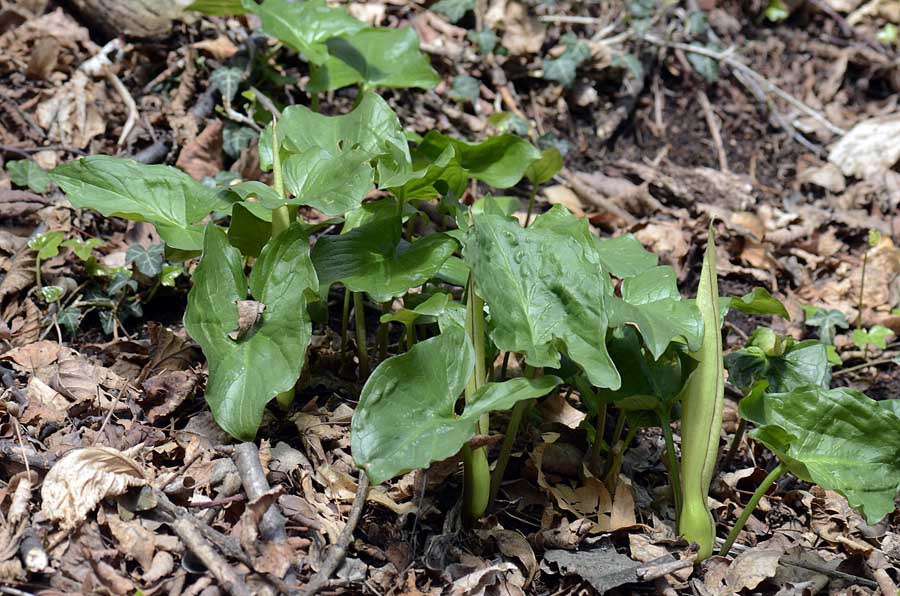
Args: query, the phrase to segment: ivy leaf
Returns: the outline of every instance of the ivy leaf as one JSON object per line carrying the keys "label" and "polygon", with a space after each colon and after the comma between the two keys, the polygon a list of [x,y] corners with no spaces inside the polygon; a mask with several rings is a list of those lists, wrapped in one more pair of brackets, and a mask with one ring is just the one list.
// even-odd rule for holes
{"label": "ivy leaf", "polygon": [[685,339],[692,351],[700,350],[703,332],[702,319],[694,301],[682,300],[677,287],[675,272],[670,266],[659,266],[624,280],[621,287],[622,297],[608,296],[609,325],[615,327],[628,324],[636,326],[644,341],[654,358],[659,358],[665,351],[672,340],[680,337]]}
{"label": "ivy leaf", "polygon": [[480,31],[470,30],[467,34],[467,39],[477,45],[481,54],[487,55],[493,52],[500,39],[492,29],[485,27]]}
{"label": "ivy leaf", "polygon": [[228,156],[235,159],[239,158],[242,151],[248,147],[253,140],[257,138],[257,134],[253,129],[243,126],[239,126],[229,122],[224,128],[223,133],[223,149]]}
{"label": "ivy leaf", "polygon": [[460,75],[453,78],[451,86],[448,94],[451,99],[464,103],[468,102],[474,104],[478,102],[480,95],[480,88],[481,82],[477,79],[468,75]]}
{"label": "ivy leaf", "polygon": [[440,335],[417,344],[404,354],[387,359],[374,371],[364,387],[351,426],[352,451],[356,464],[366,471],[372,483],[380,483],[404,473],[450,457],[475,435],[477,421],[483,414],[494,410],[511,408],[516,402],[545,395],[561,381],[555,377],[548,376],[533,380],[518,378],[502,383],[489,383],[480,388],[462,414],[455,414],[454,407],[474,368],[474,351],[461,325],[448,324]]}
{"label": "ivy leaf", "polygon": [[312,253],[312,259],[319,277],[321,293],[325,293],[334,282],[341,282],[352,291],[367,292],[376,302],[383,302],[402,295],[410,289],[421,285],[436,274],[444,263],[458,248],[456,241],[444,234],[431,234],[412,243],[407,242],[401,238],[401,224],[398,217],[387,220],[376,220],[339,235],[323,236],[318,239]]}
{"label": "ivy leaf", "polygon": [[834,341],[835,332],[837,328],[846,329],[850,326],[845,315],[840,311],[835,309],[827,310],[821,308],[810,306],[804,306],[803,309],[806,316],[805,325],[818,328],[819,337],[823,343],[833,345]]}
{"label": "ivy leaf", "polygon": [[105,215],[152,223],[168,246],[185,251],[197,251],[202,247],[203,228],[197,223],[215,210],[228,208],[230,204],[214,189],[206,187],[178,169],[161,165],[146,165],[127,159],[104,156],[91,156],[60,165],[50,173],[51,179],[61,187],[75,207],[94,209]]}
{"label": "ivy leaf", "polygon": [[[188,333],[201,347],[208,361],[209,371],[206,398],[215,419],[224,430],[239,440],[253,440],[261,421],[266,404],[279,393],[292,389],[302,370],[311,334],[311,324],[307,310],[306,289],[317,290],[317,281],[309,256],[308,233],[299,223],[295,223],[267,244],[254,266],[248,282],[244,275],[241,254],[228,243],[225,232],[213,224],[208,224],[204,235],[203,254],[195,272],[184,321]],[[242,340],[236,341],[228,337],[238,326],[238,301],[248,300],[248,291],[254,300],[266,306],[258,324]]]}
{"label": "ivy leaf", "polygon": [[234,98],[244,77],[244,70],[236,67],[220,67],[213,71],[210,76],[210,84],[219,90],[225,100],[229,102]]}
{"label": "ivy leaf", "polygon": [[54,285],[49,285],[40,287],[40,294],[43,300],[48,304],[56,302],[62,297],[65,292],[64,288]]}
{"label": "ivy leaf", "polygon": [[7,162],[6,166],[13,184],[22,187],[26,187],[36,193],[41,194],[46,193],[49,189],[51,181],[48,173],[32,160],[16,160]]}
{"label": "ivy leaf", "polygon": [[174,287],[178,277],[185,273],[182,266],[178,265],[171,265],[167,264],[162,267],[160,275],[160,284],[165,287]]}
{"label": "ivy leaf", "polygon": [[[606,299],[601,267],[594,244],[581,241],[572,234],[561,233],[557,223],[542,226],[547,214],[539,216],[530,228],[524,229],[514,220],[501,216],[484,214],[477,215],[465,238],[464,257],[474,274],[477,290],[490,306],[492,339],[500,350],[524,354],[527,363],[533,366],[560,367],[562,351],[584,368],[594,386],[614,388],[620,387],[620,378],[606,349],[604,338],[607,330]],[[583,229],[582,233],[589,235],[586,221],[558,212],[555,217],[570,217],[573,225]]]}
{"label": "ivy leaf", "polygon": [[151,278],[155,277],[161,273],[164,259],[164,246],[161,244],[156,244],[147,249],[140,245],[133,245],[128,248],[126,252],[125,259],[126,265],[134,264],[139,272],[144,275]]}
{"label": "ivy leaf", "polygon": [[311,73],[308,90],[314,93],[325,92],[355,84],[359,84],[367,89],[376,87],[399,88],[416,87],[426,89],[436,86],[441,79],[430,64],[426,56],[420,52],[418,36],[412,28],[378,28],[365,28],[353,34],[329,38],[326,43],[330,57],[318,68]]}
{"label": "ivy leaf", "polygon": [[343,9],[328,7],[325,0],[310,0],[295,2],[284,0],[267,0],[254,8],[254,12],[259,16],[263,32],[279,40],[299,53],[312,63],[320,65],[328,62],[328,51],[324,44],[328,40],[337,36],[355,33],[365,28],[367,24],[352,17]]}
{"label": "ivy leaf", "polygon": [[526,136],[529,131],[529,122],[513,112],[493,112],[488,118],[488,124],[502,133],[508,132],[520,136]]}
{"label": "ivy leaf", "polygon": [[562,155],[558,149],[552,147],[542,151],[540,157],[529,165],[525,172],[525,177],[534,185],[539,185],[549,181],[562,169],[564,160]]}
{"label": "ivy leaf", "polygon": [[232,210],[232,217],[228,232],[228,238],[231,245],[239,249],[243,255],[257,257],[271,237],[272,229],[271,222],[257,217],[251,208],[246,207],[251,203],[236,203]]}
{"label": "ivy leaf", "polygon": [[27,243],[28,247],[36,252],[39,259],[44,260],[52,258],[59,254],[59,247],[65,237],[64,233],[60,231],[55,231],[38,234],[30,238]]}
{"label": "ivy leaf", "polygon": [[71,335],[75,335],[78,331],[82,315],[80,308],[70,306],[63,309],[58,313],[56,319],[58,324],[63,326]]}
{"label": "ivy leaf", "polygon": [[[319,148],[333,156],[352,150],[375,162],[379,187],[383,188],[402,185],[412,176],[411,158],[407,139],[398,117],[385,100],[373,93],[365,93],[358,106],[350,113],[337,116],[326,116],[299,105],[287,107],[278,123],[278,136],[282,150],[288,154],[301,154],[313,148]],[[261,136],[259,150],[262,169],[272,168],[272,128],[270,124]]]}
{"label": "ivy leaf", "polygon": [[876,325],[867,330],[861,329],[853,330],[851,337],[854,344],[861,349],[865,349],[870,345],[883,350],[887,348],[887,340],[895,333],[890,329],[881,325]]}
{"label": "ivy leaf", "polygon": [[429,8],[429,10],[446,17],[450,22],[455,23],[459,21],[467,12],[475,8],[476,0],[440,0]]}
{"label": "ivy leaf", "polygon": [[71,249],[74,254],[82,261],[87,261],[91,256],[92,249],[105,245],[103,241],[97,238],[91,238],[84,240],[74,238],[63,241],[60,245]]}
{"label": "ivy leaf", "polygon": [[[374,171],[369,162],[370,156],[363,151],[350,149],[334,155],[320,148],[311,148],[301,153],[290,156],[284,163],[284,179],[286,188],[293,196],[284,203],[291,204],[308,205],[327,215],[341,215],[359,206],[374,184]],[[263,204],[273,209],[278,206],[267,205],[264,200]]]}
{"label": "ivy leaf", "polygon": [[450,137],[435,131],[429,131],[417,148],[418,153],[434,161],[438,159],[448,146],[452,146],[456,152],[455,158],[459,165],[469,176],[496,188],[508,188],[515,185],[521,180],[530,164],[541,157],[540,151],[522,138],[512,135],[501,135],[490,138],[480,143],[470,144]]}
{"label": "ivy leaf", "polygon": [[561,84],[566,87],[571,86],[575,79],[577,68],[592,55],[589,46],[584,42],[580,40],[574,34],[568,33],[562,36],[561,40],[566,46],[564,52],[556,59],[543,59],[544,78]]}
{"label": "ivy leaf", "polygon": [[841,494],[846,497],[850,505],[862,513],[870,524],[875,524],[895,509],[894,500],[900,488],[900,418],[888,408],[879,407],[879,403],[858,392],[845,388],[826,389],[818,387],[806,387],[791,392],[779,393],[753,394],[740,401],[740,415],[759,426],[750,434],[772,450],[793,474],[800,478]]}

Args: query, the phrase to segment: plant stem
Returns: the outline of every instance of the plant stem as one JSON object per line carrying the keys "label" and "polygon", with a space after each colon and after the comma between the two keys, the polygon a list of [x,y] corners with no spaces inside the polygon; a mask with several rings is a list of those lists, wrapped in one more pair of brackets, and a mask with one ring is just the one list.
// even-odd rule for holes
{"label": "plant stem", "polygon": [[295,396],[295,392],[293,387],[285,392],[280,393],[276,395],[276,402],[279,408],[283,411],[289,411],[294,401]]}
{"label": "plant stem", "polygon": [[346,286],[344,296],[342,312],[341,333],[341,353],[342,355],[346,353],[346,349],[348,338],[349,317],[351,296],[352,292]]}
{"label": "plant stem", "polygon": [[537,189],[537,184],[532,183],[531,188],[529,195],[529,199],[524,226],[526,228],[529,226],[535,201]]}
{"label": "plant stem", "polygon": [[406,336],[405,338],[407,346],[407,350],[412,349],[416,342],[416,332],[414,323],[411,323],[405,326]]}
{"label": "plant stem", "polygon": [[362,292],[353,292],[353,302],[357,348],[359,360],[359,380],[366,379],[369,373],[369,363],[368,358],[364,306]]}
{"label": "plant stem", "polygon": [[[611,452],[611,464],[603,480],[611,496],[614,496],[619,475],[624,457],[624,454],[636,435],[638,427],[634,426],[629,429],[624,441],[614,443]],[[624,413],[620,416],[624,419]]]}
{"label": "plant stem", "polygon": [[[283,201],[285,198],[285,193],[281,163],[280,158],[280,145],[278,141],[277,130],[277,121],[273,121],[272,133],[273,137],[273,187],[275,191]],[[289,207],[285,204],[272,211],[272,237],[274,238],[290,226],[291,220],[291,215]]]}
{"label": "plant stem", "polygon": [[501,382],[506,379],[509,361],[511,356],[511,352],[505,352],[500,371],[499,376],[496,380]]}
{"label": "plant stem", "polygon": [[[513,407],[508,423],[501,448],[491,478],[491,482],[489,504],[495,500],[500,488],[507,465],[510,458],[512,449],[514,445],[523,416],[527,412],[534,400],[524,400],[516,403]],[[524,377],[529,378],[534,378],[535,370],[530,365],[526,365]]]}
{"label": "plant stem", "polygon": [[41,259],[36,253],[35,260],[35,278],[36,290],[40,291],[42,287],[41,264]]}
{"label": "plant stem", "polygon": [[[310,100],[310,108],[315,112],[320,112],[320,102],[319,93],[309,92]],[[319,68],[316,64],[310,63],[310,81],[314,78]]]}
{"label": "plant stem", "polygon": [[589,462],[589,469],[596,472],[599,468],[601,452],[604,445],[603,438],[607,415],[608,405],[605,400],[600,403],[600,408],[597,414],[595,425],[595,436],[591,448],[591,452]]}
{"label": "plant stem", "polygon": [[676,523],[681,510],[681,486],[679,462],[675,451],[675,447],[671,425],[670,411],[667,407],[660,412],[660,416],[666,448],[667,464],[669,469],[670,485],[672,490],[676,513]]}
{"label": "plant stem", "polygon": [[734,526],[731,530],[719,553],[723,557],[727,554],[752,513],[755,509],[762,497],[776,480],[787,470],[783,463],[779,463],[765,478],[758,487],[745,507],[741,515]]}
{"label": "plant stem", "polygon": [[[378,332],[379,360],[382,361],[387,359],[389,323],[387,322],[380,322]],[[390,312],[392,302],[388,301],[382,304],[382,314],[386,314]]]}
{"label": "plant stem", "polygon": [[720,469],[726,469],[734,459],[740,446],[744,434],[746,429],[746,420],[742,418],[736,431],[728,451],[720,464]]}
{"label": "plant stem", "polygon": [[861,272],[860,287],[858,301],[858,312],[855,324],[856,329],[861,329],[862,316],[864,304],[864,288],[868,256],[868,248],[864,254]]}
{"label": "plant stem", "polygon": [[[485,446],[474,450],[468,444],[463,448],[464,466],[464,494],[463,511],[465,524],[472,525],[485,514],[490,503],[491,485],[491,476]],[[465,398],[467,405],[471,402],[478,389],[483,385],[486,379],[485,374],[484,319],[483,302],[476,296],[474,277],[470,274],[467,292],[466,330],[473,345],[475,354],[475,370],[465,389]],[[477,422],[477,433],[484,434],[488,432],[489,421],[486,414]]]}
{"label": "plant stem", "polygon": [[859,370],[870,367],[886,364],[896,363],[898,360],[898,356],[893,356],[895,357],[875,360],[852,366],[847,368],[843,368],[833,372],[831,377],[835,377],[847,374]]}

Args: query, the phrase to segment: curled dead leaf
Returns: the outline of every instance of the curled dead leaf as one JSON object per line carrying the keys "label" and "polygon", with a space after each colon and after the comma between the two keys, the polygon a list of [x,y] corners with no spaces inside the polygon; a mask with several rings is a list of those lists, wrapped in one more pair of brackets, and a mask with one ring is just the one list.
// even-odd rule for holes
{"label": "curled dead leaf", "polygon": [[42,500],[42,512],[49,520],[61,520],[61,526],[65,529],[75,528],[99,502],[107,497],[124,494],[130,487],[146,485],[148,480],[140,465],[123,452],[109,447],[91,447],[70,451],[47,472],[41,492]]}
{"label": "curled dead leaf", "polygon": [[227,335],[234,341],[238,341],[244,337],[252,330],[259,320],[266,307],[265,304],[252,300],[235,300],[238,311],[238,321],[237,328]]}

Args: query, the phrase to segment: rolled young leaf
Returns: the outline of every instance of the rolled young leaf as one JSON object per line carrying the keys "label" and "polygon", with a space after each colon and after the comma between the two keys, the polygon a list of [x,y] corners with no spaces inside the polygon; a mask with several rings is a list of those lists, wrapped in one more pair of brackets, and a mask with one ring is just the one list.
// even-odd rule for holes
{"label": "rolled young leaf", "polygon": [[707,505],[707,499],[718,451],[724,401],[723,359],[719,315],[716,256],[714,231],[711,224],[696,300],[704,325],[702,345],[694,355],[699,364],[686,384],[683,395],[682,432],[682,464],[681,475],[683,500],[679,520],[679,531],[688,541],[699,545],[698,561],[712,555],[715,538],[715,523]]}
{"label": "rolled young leaf", "polygon": [[[306,290],[317,290],[317,281],[309,255],[308,233],[300,223],[295,223],[266,245],[255,264],[248,283],[244,275],[240,252],[229,244],[224,231],[213,224],[208,224],[204,236],[203,255],[194,275],[184,322],[188,333],[201,347],[208,361],[209,375],[206,391],[206,399],[217,423],[227,432],[239,440],[252,440],[260,424],[266,404],[278,394],[293,388],[302,370],[311,334],[311,323],[307,310]],[[248,300],[248,290],[252,299],[261,304],[259,317],[250,328],[240,329],[238,302]]]}

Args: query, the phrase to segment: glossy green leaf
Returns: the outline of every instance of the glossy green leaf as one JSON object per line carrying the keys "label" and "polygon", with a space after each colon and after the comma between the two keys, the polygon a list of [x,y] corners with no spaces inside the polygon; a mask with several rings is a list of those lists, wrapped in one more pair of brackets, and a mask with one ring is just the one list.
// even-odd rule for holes
{"label": "glossy green leaf", "polygon": [[[254,266],[248,282],[244,275],[241,254],[228,243],[225,232],[210,223],[205,230],[203,255],[194,274],[185,317],[185,327],[191,336],[201,347],[208,361],[209,377],[206,389],[206,398],[215,419],[224,430],[239,440],[252,440],[261,422],[265,405],[276,395],[292,388],[300,376],[311,335],[311,325],[306,306],[306,290],[317,290],[317,281],[309,255],[309,239],[301,224],[295,223],[267,244]],[[237,340],[228,335],[238,330],[238,302],[252,299],[266,306],[259,320]]]}
{"label": "glossy green leaf", "polygon": [[730,308],[749,314],[758,315],[777,315],[787,320],[791,319],[790,315],[781,301],[771,295],[769,291],[763,288],[758,287],[749,293],[741,297],[720,297],[720,307],[725,311]]}
{"label": "glossy green leaf", "polygon": [[223,16],[240,15],[247,12],[240,0],[195,0],[184,9],[187,11],[194,11],[213,16]]}
{"label": "glossy green leaf", "polygon": [[403,88],[417,87],[427,89],[436,86],[440,78],[427,59],[419,50],[419,39],[414,29],[407,27],[397,29],[377,27],[363,29],[353,34],[327,39],[326,46],[330,57],[311,74],[308,90],[315,93],[329,91],[358,83],[367,89],[376,87]]}
{"label": "glossy green leaf", "polygon": [[690,349],[695,351],[700,349],[703,331],[703,322],[694,301],[682,300],[677,287],[675,272],[670,266],[659,266],[629,278],[624,279],[621,285],[622,297],[608,296],[609,326],[635,325],[651,353],[657,358],[665,351],[672,340],[682,338],[687,342]]}
{"label": "glossy green leaf", "polygon": [[[374,184],[374,171],[369,163],[370,157],[365,152],[353,149],[340,152],[334,155],[320,148],[311,148],[301,153],[290,156],[284,163],[284,178],[286,190],[294,196],[285,202],[291,204],[308,205],[327,215],[340,215],[359,206]],[[274,209],[278,205],[267,205]]]}
{"label": "glossy green leaf", "polygon": [[333,283],[340,282],[353,291],[366,292],[377,302],[383,302],[402,295],[433,277],[458,246],[453,239],[443,234],[431,234],[410,244],[402,239],[400,219],[395,217],[389,220],[377,220],[340,235],[323,236],[318,239],[312,253],[313,259],[323,294]]}
{"label": "glossy green leaf", "polygon": [[795,343],[790,339],[790,345],[779,355],[768,354],[760,347],[752,345],[727,355],[724,359],[725,365],[729,372],[729,381],[746,393],[758,380],[765,380],[768,384],[767,390],[771,392],[784,392],[811,385],[828,388],[831,378],[831,364],[828,359],[827,346],[816,340],[811,340]]}
{"label": "glossy green leaf", "polygon": [[164,264],[160,276],[160,284],[165,287],[174,287],[178,277],[185,273],[182,266],[178,265],[172,265]]}
{"label": "glossy green leaf", "polygon": [[861,349],[865,349],[870,345],[883,350],[887,348],[887,340],[895,334],[892,330],[882,325],[875,325],[868,329],[854,329],[851,335],[854,345]]}
{"label": "glossy green leaf", "polygon": [[641,243],[631,234],[624,234],[613,238],[598,240],[598,254],[606,270],[611,274],[619,278],[633,277],[657,266],[659,257],[645,249]]}
{"label": "glossy green leaf", "polygon": [[454,147],[448,146],[436,154],[431,150],[426,152],[417,147],[412,152],[414,170],[407,181],[401,186],[395,187],[390,189],[393,194],[403,200],[430,199],[450,193],[457,197],[462,195],[469,181],[468,172],[462,167]]}
{"label": "glossy green leaf", "polygon": [[52,180],[61,187],[75,207],[94,209],[105,215],[152,223],[166,244],[174,248],[189,251],[198,250],[202,247],[203,229],[198,223],[214,210],[226,209],[231,205],[214,189],[208,188],[178,169],[161,165],[146,165],[127,159],[104,156],[91,156],[60,165],[50,173]]}
{"label": "glossy green leaf", "polygon": [[[445,312],[451,299],[449,295],[445,293],[436,293],[418,305],[414,308],[403,308],[381,316],[380,321],[384,323],[391,322],[396,322],[408,326],[413,324],[419,318],[424,317],[431,320]],[[462,308],[466,307],[458,305]]]}
{"label": "glossy green leaf", "polygon": [[699,363],[685,385],[683,396],[682,425],[682,509],[679,518],[679,531],[688,541],[699,544],[698,559],[710,557],[715,542],[715,524],[708,507],[707,499],[717,458],[724,403],[724,377],[717,276],[715,237],[711,224],[698,288],[696,302],[703,320],[703,337],[701,347],[694,355]]}
{"label": "glossy green leaf", "polygon": [[228,230],[228,238],[231,245],[239,249],[244,256],[258,256],[271,237],[272,229],[272,222],[260,218],[248,207],[249,203],[237,203],[233,205],[231,223]]}
{"label": "glossy green leaf", "polygon": [[437,159],[448,146],[452,146],[456,152],[455,158],[461,167],[470,177],[481,181],[495,188],[508,188],[520,182],[530,164],[540,158],[541,154],[536,148],[522,138],[512,135],[503,135],[492,137],[480,143],[469,144],[434,131],[430,131],[419,145],[417,151],[433,160]]}
{"label": "glossy green leaf", "polygon": [[366,24],[354,18],[341,8],[332,8],[327,5],[325,0],[309,0],[293,2],[286,0],[267,0],[255,7],[254,12],[259,16],[263,32],[277,39],[301,54],[313,64],[325,64],[328,60],[328,51],[324,44],[328,40],[337,36],[355,33],[366,28]]}
{"label": "glossy green leaf", "polygon": [[53,285],[49,285],[45,286],[42,286],[39,291],[42,298],[48,304],[56,302],[64,295],[65,289],[59,286]]}
{"label": "glossy green leaf", "polygon": [[36,252],[39,259],[44,260],[57,256],[59,253],[59,248],[65,237],[64,233],[60,231],[53,231],[34,235],[27,242],[28,247]]}
{"label": "glossy green leaf", "polygon": [[453,455],[476,433],[476,423],[483,414],[494,410],[511,408],[516,402],[541,396],[552,390],[561,381],[553,376],[534,380],[519,378],[501,383],[488,383],[478,390],[462,414],[455,414],[456,403],[474,369],[474,352],[462,326],[451,324],[445,326],[441,335],[417,344],[407,353],[387,359],[374,371],[364,387],[351,425],[352,451],[356,464],[366,471],[372,483],[379,483],[414,469],[422,468]]}
{"label": "glossy green leaf", "polygon": [[[404,131],[397,116],[383,98],[371,93],[366,93],[356,108],[347,114],[335,116],[326,116],[299,105],[287,107],[278,123],[278,135],[281,147],[287,154],[300,154],[318,147],[334,157],[351,149],[366,155],[367,159],[375,161],[379,188],[402,185],[412,176],[412,168],[409,147]],[[272,167],[272,130],[271,125],[261,134],[259,150],[261,166],[266,170]]]}
{"label": "glossy green leaf", "polygon": [[140,245],[132,245],[126,250],[125,261],[126,265],[134,264],[138,271],[142,274],[148,277],[155,277],[160,274],[163,265],[164,257],[164,247],[161,243],[147,248]]}
{"label": "glossy green leaf", "polygon": [[790,471],[802,479],[842,494],[852,506],[861,512],[870,524],[875,524],[895,508],[894,501],[900,487],[900,420],[891,407],[880,407],[879,403],[856,391],[845,388],[828,389],[807,387],[786,393],[753,394],[740,402],[740,415],[759,426],[750,435],[763,443],[777,455]]}
{"label": "glossy green leaf", "polygon": [[526,170],[525,177],[533,184],[539,185],[549,181],[562,169],[564,162],[562,154],[553,146],[542,151],[540,158],[531,163]]}
{"label": "glossy green leaf", "polygon": [[103,241],[97,238],[91,238],[84,240],[74,238],[66,240],[59,245],[61,246],[70,248],[75,255],[82,261],[87,261],[91,256],[92,249],[105,245]]}
{"label": "glossy green leaf", "polygon": [[26,187],[36,193],[42,194],[48,192],[51,182],[49,174],[34,161],[29,159],[24,160],[14,160],[6,163],[6,168],[9,173],[12,183],[21,187]]}
{"label": "glossy green leaf", "polygon": [[606,350],[605,337],[608,325],[601,268],[594,245],[581,242],[572,235],[558,231],[558,225],[542,226],[543,218],[568,217],[588,235],[587,222],[554,210],[537,218],[531,227],[524,229],[515,220],[495,215],[477,215],[466,237],[463,256],[474,272],[477,290],[490,307],[492,339],[500,350],[524,354],[527,363],[533,366],[559,367],[562,351],[584,368],[593,384],[600,387],[619,388],[620,378]]}

